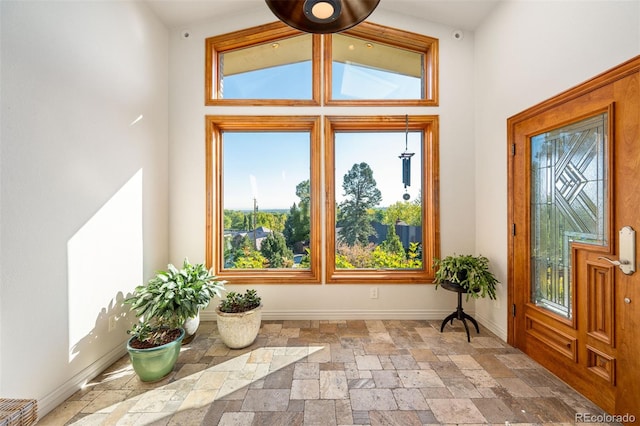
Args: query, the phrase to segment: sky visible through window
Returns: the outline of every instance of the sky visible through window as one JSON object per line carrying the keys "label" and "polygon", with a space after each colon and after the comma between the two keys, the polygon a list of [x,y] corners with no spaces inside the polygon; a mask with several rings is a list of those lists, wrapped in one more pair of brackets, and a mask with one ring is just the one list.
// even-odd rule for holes
{"label": "sky visible through window", "polygon": [[[299,199],[296,195],[296,186],[301,182],[310,178],[310,147],[309,134],[305,132],[225,132],[223,148],[224,154],[224,209],[252,210],[254,197],[261,210],[280,210],[290,208],[293,203],[299,204]],[[354,164],[365,162],[371,167],[378,188],[382,194],[381,208],[402,200],[405,190],[402,181],[402,163],[399,156],[405,149],[405,132],[369,132],[365,133],[339,132],[336,137],[335,161],[336,169],[336,201],[340,203],[343,199],[342,182],[344,176]],[[421,148],[421,134],[417,132],[409,132],[408,151],[416,154],[412,157],[411,186],[406,189],[413,201],[420,195],[422,153]]]}
{"label": "sky visible through window", "polygon": [[223,137],[224,165],[224,209],[251,210],[255,198],[261,210],[272,210],[289,209],[293,203],[299,204],[299,199],[296,195],[296,185],[310,178],[310,135],[306,132],[225,132]]}
{"label": "sky visible through window", "polygon": [[349,63],[345,64],[339,63],[333,63],[333,91],[332,95],[333,99],[348,99],[352,100],[363,99],[420,99],[422,82],[420,78],[408,76]]}
{"label": "sky visible through window", "polygon": [[[364,162],[368,164],[373,171],[373,176],[376,181],[377,187],[382,192],[382,200],[379,207],[387,207],[401,200],[405,190],[402,180],[402,162],[399,155],[405,151],[405,132],[373,132],[361,133],[339,132],[336,136],[335,159],[335,167],[336,201],[339,203],[344,199],[342,185],[344,175],[352,168],[354,164]],[[409,132],[408,143],[408,152],[414,153],[411,164],[411,186],[405,189],[413,201],[420,196],[421,172],[421,134],[417,132]]]}
{"label": "sky visible through window", "polygon": [[312,99],[312,84],[311,80],[312,66],[310,61],[272,67],[224,77],[223,97],[231,99]]}

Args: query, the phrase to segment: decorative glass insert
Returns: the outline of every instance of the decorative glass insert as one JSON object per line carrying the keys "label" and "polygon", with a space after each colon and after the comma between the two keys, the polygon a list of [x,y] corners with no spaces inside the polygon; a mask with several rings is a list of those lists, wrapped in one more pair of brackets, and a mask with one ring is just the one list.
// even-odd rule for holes
{"label": "decorative glass insert", "polygon": [[[376,270],[383,269],[412,270],[423,269],[422,248],[423,223],[422,192],[423,170],[422,132],[367,132],[335,132],[335,208],[336,240],[335,261],[336,269],[363,269]],[[413,152],[411,169],[403,169],[403,161],[399,157],[404,152]]]}
{"label": "decorative glass insert", "polygon": [[570,125],[531,137],[531,245],[532,303],[565,318],[573,318],[571,270],[571,243],[577,242],[603,246],[608,245],[607,212],[608,195],[607,191],[608,159],[607,124],[608,114],[604,113]]}
{"label": "decorative glass insert", "polygon": [[218,99],[292,99],[307,100],[312,98],[312,35],[306,34],[298,36],[272,41],[248,47],[224,52],[218,55],[219,73],[218,71],[219,87]]}
{"label": "decorative glass insert", "polygon": [[341,34],[333,34],[332,39],[332,100],[416,100],[423,99],[424,87],[424,54],[406,49]]}
{"label": "decorative glass insert", "polygon": [[222,140],[223,162],[223,209],[224,237],[221,242],[225,269],[309,269],[310,217],[311,202],[310,171],[310,132],[258,132],[224,131]]}

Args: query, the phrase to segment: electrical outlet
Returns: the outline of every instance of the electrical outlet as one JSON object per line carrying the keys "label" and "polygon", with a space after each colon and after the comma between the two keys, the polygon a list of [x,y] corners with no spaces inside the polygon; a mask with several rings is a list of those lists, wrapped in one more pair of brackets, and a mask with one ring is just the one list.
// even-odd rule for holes
{"label": "electrical outlet", "polygon": [[116,320],[116,315],[110,315],[108,321],[108,330],[109,332],[113,331],[116,327],[117,319]]}
{"label": "electrical outlet", "polygon": [[378,288],[376,287],[371,287],[370,290],[370,298],[373,299],[377,299],[378,297]]}

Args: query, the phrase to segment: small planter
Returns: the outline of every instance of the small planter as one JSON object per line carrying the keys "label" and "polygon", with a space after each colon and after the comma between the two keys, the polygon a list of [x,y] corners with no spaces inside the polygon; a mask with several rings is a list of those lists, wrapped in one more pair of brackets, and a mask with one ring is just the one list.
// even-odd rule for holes
{"label": "small planter", "polygon": [[217,322],[217,326],[221,339],[225,345],[232,349],[240,349],[251,345],[255,340],[260,329],[261,321],[262,304],[252,310],[236,313],[229,313],[221,312],[219,308],[216,308]]}
{"label": "small planter", "polygon": [[159,381],[170,373],[173,369],[177,361],[180,351],[182,341],[185,335],[184,329],[181,329],[181,334],[177,339],[171,342],[157,347],[146,349],[136,349],[131,347],[130,344],[134,337],[131,337],[127,343],[127,348],[134,370],[141,380],[145,382],[152,382]]}

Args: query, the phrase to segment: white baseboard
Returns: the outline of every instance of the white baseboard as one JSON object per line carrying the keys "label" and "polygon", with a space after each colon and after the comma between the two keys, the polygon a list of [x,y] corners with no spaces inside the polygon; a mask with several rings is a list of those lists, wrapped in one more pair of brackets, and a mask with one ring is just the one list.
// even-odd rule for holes
{"label": "white baseboard", "polygon": [[94,378],[126,354],[126,350],[125,341],[111,351],[78,373],[69,380],[61,385],[58,389],[42,398],[38,400],[38,417],[41,418],[58,406],[80,389],[89,381]]}
{"label": "white baseboard", "polygon": [[491,320],[481,315],[476,313],[475,318],[476,320],[493,333],[499,338],[506,342],[507,340],[507,330],[498,324]]}

